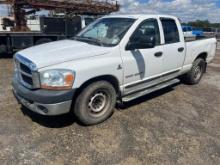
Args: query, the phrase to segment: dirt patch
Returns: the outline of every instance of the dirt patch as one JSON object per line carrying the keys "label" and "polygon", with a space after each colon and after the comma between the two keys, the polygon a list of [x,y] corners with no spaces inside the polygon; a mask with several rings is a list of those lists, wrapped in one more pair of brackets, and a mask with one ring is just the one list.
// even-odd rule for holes
{"label": "dirt patch", "polygon": [[113,164],[197,164],[204,165],[209,164],[218,165],[220,162],[220,94],[220,49],[215,59],[211,65],[209,65],[207,72],[200,84],[195,86],[189,86],[182,84],[156,92],[126,104],[125,108],[118,108],[113,116],[107,121],[102,124],[91,127],[83,127],[76,123],[74,117],[66,115],[55,117],[44,117],[33,113],[17,104],[11,90],[11,81],[13,70],[13,62],[11,58],[0,58],[0,109],[1,113],[0,118],[0,164],[26,164],[30,165],[45,164]]}

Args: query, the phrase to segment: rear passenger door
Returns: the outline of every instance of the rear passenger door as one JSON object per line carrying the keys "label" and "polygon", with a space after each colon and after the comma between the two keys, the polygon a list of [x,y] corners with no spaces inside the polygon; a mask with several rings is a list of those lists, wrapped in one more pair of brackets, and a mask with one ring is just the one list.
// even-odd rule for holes
{"label": "rear passenger door", "polygon": [[[176,76],[181,68],[182,68],[185,56],[185,43],[183,37],[184,36],[180,36],[181,29],[178,29],[178,27],[181,27],[179,23],[178,20],[177,20],[170,18],[160,18],[164,35],[163,54],[163,73],[168,76]],[[179,25],[180,26],[177,26],[177,22]]]}

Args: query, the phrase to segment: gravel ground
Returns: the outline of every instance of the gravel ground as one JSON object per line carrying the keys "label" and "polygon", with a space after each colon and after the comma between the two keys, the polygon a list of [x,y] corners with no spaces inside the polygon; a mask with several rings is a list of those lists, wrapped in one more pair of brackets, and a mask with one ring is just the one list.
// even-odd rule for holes
{"label": "gravel ground", "polygon": [[21,165],[25,164],[30,165],[46,164],[61,165],[78,164],[82,165],[91,164],[123,164],[127,165],[150,164],[174,164],[211,165],[220,165],[220,57],[220,49],[215,60],[208,67],[207,73],[199,85],[189,86],[182,84],[162,90],[129,103],[123,108],[117,108],[114,115],[107,121],[102,124],[90,127],[85,127],[76,123],[74,118],[69,115],[54,117],[45,117],[34,114],[18,105],[12,94],[10,85],[13,68],[13,63],[11,58],[4,58],[0,59],[0,146],[0,164],[3,165]]}

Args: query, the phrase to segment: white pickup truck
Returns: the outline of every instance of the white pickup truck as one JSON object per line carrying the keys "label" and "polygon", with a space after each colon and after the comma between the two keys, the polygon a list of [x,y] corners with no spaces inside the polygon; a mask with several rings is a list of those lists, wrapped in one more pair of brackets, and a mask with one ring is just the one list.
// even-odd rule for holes
{"label": "white pickup truck", "polygon": [[77,36],[72,39],[53,42],[26,49],[15,54],[14,58],[15,64],[15,72],[13,80],[13,90],[15,95],[19,102],[29,109],[37,113],[44,115],[58,115],[73,112],[80,122],[86,125],[96,124],[102,122],[112,115],[116,101],[126,102],[160,89],[179,82],[179,78],[190,84],[197,84],[201,79],[208,63],[214,58],[216,47],[216,38],[211,38],[185,42],[181,26],[178,18],[172,16],[162,15],[110,15],[99,19],[80,32]]}

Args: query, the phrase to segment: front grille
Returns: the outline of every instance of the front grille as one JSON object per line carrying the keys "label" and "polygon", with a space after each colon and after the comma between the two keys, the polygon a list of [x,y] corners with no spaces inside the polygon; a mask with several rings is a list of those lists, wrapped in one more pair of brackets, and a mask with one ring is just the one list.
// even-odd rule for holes
{"label": "front grille", "polygon": [[40,86],[38,72],[36,71],[36,67],[33,67],[36,65],[29,60],[20,55],[16,55],[15,58],[15,63],[16,71],[18,75],[18,78],[21,83],[28,88],[32,89],[37,88],[41,87]]}
{"label": "front grille", "polygon": [[32,73],[31,69],[25,65],[21,63],[20,64],[20,69],[26,73],[31,75]]}
{"label": "front grille", "polygon": [[26,83],[32,86],[33,86],[33,82],[32,77],[31,77],[21,74],[22,80]]}

